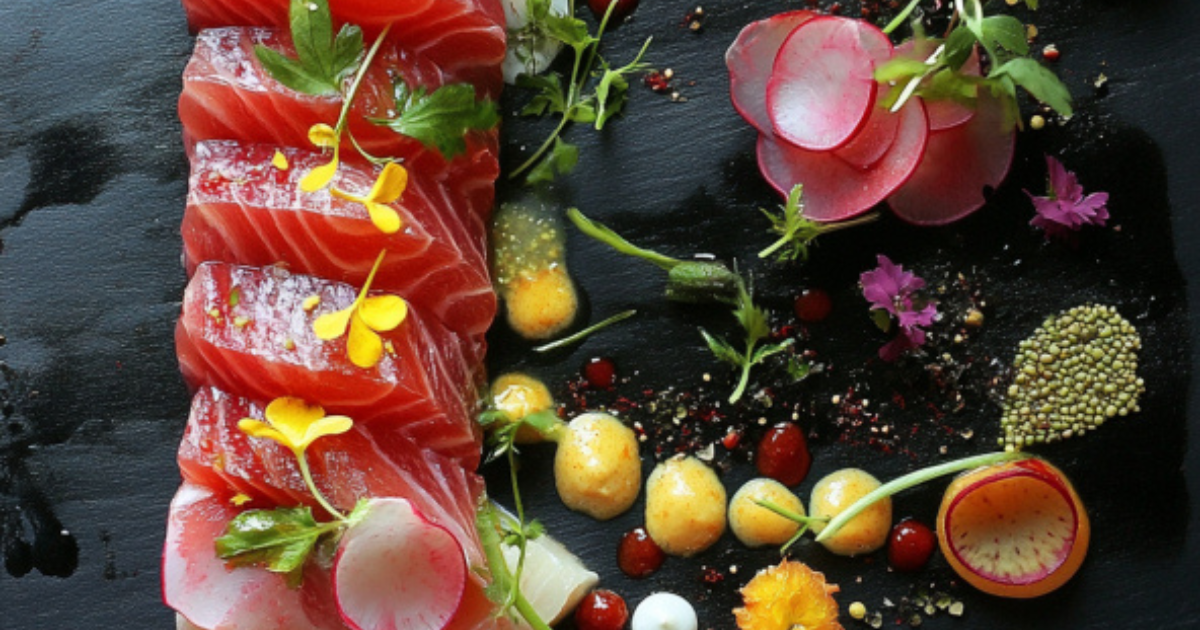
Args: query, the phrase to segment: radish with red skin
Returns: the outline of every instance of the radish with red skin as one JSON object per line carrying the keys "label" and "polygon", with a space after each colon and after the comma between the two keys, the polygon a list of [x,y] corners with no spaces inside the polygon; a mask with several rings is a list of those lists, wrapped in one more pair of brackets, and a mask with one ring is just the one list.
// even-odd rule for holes
{"label": "radish with red skin", "polygon": [[[959,126],[969,121],[974,115],[975,111],[973,107],[947,99],[925,101],[929,120],[930,131],[939,131]],[[933,50],[914,53],[914,40],[909,40],[895,47],[895,56],[915,58],[923,61]],[[981,75],[979,55],[977,49],[973,49],[972,53],[967,60],[959,70],[963,75],[977,77]]]}
{"label": "radish with red skin", "polygon": [[1004,104],[985,90],[980,90],[975,114],[966,124],[930,134],[928,146],[913,176],[888,198],[888,203],[895,214],[905,221],[919,225],[942,225],[965,217],[985,204],[984,187],[996,188],[1004,181],[1011,165],[1015,147],[1015,130],[1006,122]]}
{"label": "radish with red skin", "polygon": [[451,621],[462,600],[467,579],[467,569],[462,547],[448,530],[424,518],[406,499],[371,499],[363,518],[348,529],[341,540],[332,570],[334,598],[344,623],[354,630],[441,630]]}
{"label": "radish with red skin", "polygon": [[806,21],[791,32],[778,51],[767,86],[766,109],[775,133],[784,140],[809,151],[826,151],[845,145],[866,123],[879,85],[874,79],[874,57],[879,48],[866,38],[867,25],[854,20],[823,16]]}
{"label": "radish with red skin", "polygon": [[885,94],[881,89],[877,94],[876,101],[862,130],[844,146],[833,152],[837,157],[853,167],[866,170],[877,163],[888,151],[896,139],[899,127],[900,115],[882,107],[877,100]]}
{"label": "radish with red skin", "polygon": [[761,134],[758,141],[757,152],[760,171],[770,184],[784,197],[796,183],[804,183],[805,216],[815,221],[828,222],[845,220],[866,212],[902,185],[916,169],[924,152],[928,135],[926,114],[922,103],[915,98],[901,109],[897,137],[888,150],[871,168],[864,170],[854,167],[829,152],[815,152],[799,149],[769,134]]}
{"label": "radish with red skin", "polygon": [[751,23],[743,28],[731,46],[726,50],[725,59],[730,77],[730,95],[733,106],[747,122],[763,133],[773,133],[771,122],[767,113],[765,97],[776,55],[783,43],[794,29],[816,16],[812,11],[800,10],[780,14]]}

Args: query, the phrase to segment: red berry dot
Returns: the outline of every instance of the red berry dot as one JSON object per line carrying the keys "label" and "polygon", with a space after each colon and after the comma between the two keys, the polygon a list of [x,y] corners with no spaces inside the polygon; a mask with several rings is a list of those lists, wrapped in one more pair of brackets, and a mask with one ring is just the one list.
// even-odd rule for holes
{"label": "red berry dot", "polygon": [[592,389],[610,389],[614,386],[616,378],[616,368],[615,363],[612,359],[605,357],[594,357],[586,362],[582,370],[583,376],[587,386]]}
{"label": "red berry dot", "polygon": [[622,630],[628,619],[628,611],[625,601],[618,595],[611,591],[602,589],[593,591],[587,595],[577,609],[575,615],[576,627],[580,630]]}
{"label": "red berry dot", "polygon": [[797,485],[806,477],[811,465],[811,458],[805,437],[801,429],[793,423],[788,422],[777,425],[769,430],[759,443],[756,455],[756,466],[761,475],[774,479],[787,486]]}
{"label": "red berry dot", "polygon": [[927,525],[913,519],[909,518],[901,521],[894,526],[890,535],[887,555],[889,563],[895,570],[905,572],[912,572],[920,570],[928,562],[936,543],[935,535]]}
{"label": "red berry dot", "polygon": [[618,567],[628,576],[634,578],[642,578],[647,577],[659,569],[665,560],[665,554],[662,550],[650,537],[644,528],[639,527],[625,534],[621,539],[618,549]]}
{"label": "red berry dot", "polygon": [[805,323],[817,323],[827,318],[831,311],[832,307],[831,299],[827,292],[818,288],[804,289],[794,302],[794,310],[798,319]]}

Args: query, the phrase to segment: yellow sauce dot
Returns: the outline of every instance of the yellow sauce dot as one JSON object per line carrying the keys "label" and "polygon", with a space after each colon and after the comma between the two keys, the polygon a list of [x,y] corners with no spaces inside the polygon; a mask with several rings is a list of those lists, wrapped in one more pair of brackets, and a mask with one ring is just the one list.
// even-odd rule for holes
{"label": "yellow sauce dot", "polygon": [[538,340],[550,338],[566,329],[574,320],[578,310],[578,297],[566,266],[564,232],[557,211],[539,204],[505,204],[497,211],[492,230],[492,241],[494,245],[493,270],[500,296],[506,303],[509,323],[513,330],[525,338]]}
{"label": "yellow sauce dot", "polygon": [[755,547],[784,544],[800,529],[800,524],[777,514],[759,504],[758,501],[767,501],[801,516],[805,515],[804,507],[800,499],[785,486],[775,480],[766,478],[751,479],[737,491],[730,502],[729,513],[729,525],[735,536],[748,547]]}
{"label": "yellow sauce dot", "polygon": [[[554,405],[553,397],[543,382],[526,374],[513,372],[502,375],[495,379],[491,386],[492,403],[496,409],[504,412],[513,420],[519,420],[531,414],[552,409]],[[519,444],[535,443],[542,440],[542,436],[530,426],[523,426],[518,429],[515,441]]]}
{"label": "yellow sauce dot", "polygon": [[645,518],[646,529],[650,536],[668,555],[691,556],[708,548],[718,540],[726,527],[726,491],[713,470],[694,457],[683,457],[661,462],[648,479]]}
{"label": "yellow sauce dot", "polygon": [[508,322],[514,331],[528,339],[548,339],[565,330],[574,321],[578,308],[578,299],[574,285],[565,269],[560,266],[541,271],[530,277],[522,277],[516,280],[505,294]]}
{"label": "yellow sauce dot", "polygon": [[582,512],[600,520],[610,519],[628,510],[637,498],[641,487],[641,463],[635,433],[610,414],[588,413],[573,419],[559,441],[555,459],[555,479],[558,492],[564,504],[571,509]]}

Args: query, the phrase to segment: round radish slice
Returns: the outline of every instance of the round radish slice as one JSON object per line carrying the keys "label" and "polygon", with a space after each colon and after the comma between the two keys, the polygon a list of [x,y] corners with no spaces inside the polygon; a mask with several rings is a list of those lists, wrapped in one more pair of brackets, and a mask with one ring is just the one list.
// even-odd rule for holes
{"label": "round radish slice", "polygon": [[1006,126],[1003,104],[985,90],[980,90],[975,115],[965,124],[930,134],[928,147],[923,160],[910,180],[888,198],[889,207],[903,220],[920,225],[940,225],[952,222],[968,215],[985,204],[984,189],[998,187],[1006,177],[1012,161],[1015,145],[1015,130]]}
{"label": "round radish slice", "polygon": [[899,120],[896,138],[885,154],[869,170],[856,168],[830,152],[816,152],[799,149],[770,134],[760,134],[757,150],[760,170],[769,183],[783,196],[798,182],[804,185],[805,216],[816,221],[840,221],[865,212],[888,196],[909,178],[920,161],[928,138],[926,117],[923,105],[915,99],[898,112]]}
{"label": "round radish slice", "polygon": [[[936,100],[925,102],[929,120],[930,131],[940,131],[964,124],[971,119],[975,112],[974,108],[951,100]],[[969,76],[980,76],[980,63],[977,49],[973,49],[972,54],[960,69],[963,74]],[[913,52],[914,46],[913,40],[909,40],[896,47],[896,55],[915,57]],[[918,53],[922,62],[932,51],[926,53]]]}
{"label": "round radish slice", "polygon": [[878,88],[873,76],[875,51],[863,43],[865,27],[860,21],[833,17],[818,17],[807,21],[793,30],[779,50],[767,85],[766,109],[776,135],[800,148],[812,151],[826,151],[842,146],[854,136],[866,122]]}
{"label": "round radish slice", "polygon": [[465,589],[467,570],[462,547],[446,529],[425,519],[406,499],[372,499],[364,518],[347,530],[341,542],[333,565],[333,592],[342,620],[353,630],[442,630],[457,610]]}
{"label": "round radish slice", "polygon": [[795,28],[814,17],[814,12],[799,10],[780,14],[751,23],[742,29],[738,36],[726,52],[725,59],[730,76],[730,94],[733,105],[746,121],[761,132],[771,132],[772,128],[766,109],[767,84],[778,52],[784,41]]}
{"label": "round radish slice", "polygon": [[900,114],[891,112],[878,103],[878,97],[884,94],[882,90],[877,93],[877,99],[862,130],[843,147],[834,151],[836,156],[855,168],[868,169],[884,156],[895,141],[899,127]]}

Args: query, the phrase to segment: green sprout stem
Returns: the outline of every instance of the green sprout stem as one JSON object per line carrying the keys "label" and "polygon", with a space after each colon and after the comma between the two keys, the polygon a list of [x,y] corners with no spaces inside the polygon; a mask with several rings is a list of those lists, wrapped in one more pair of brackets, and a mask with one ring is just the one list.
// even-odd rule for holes
{"label": "green sprout stem", "polygon": [[499,533],[499,524],[496,514],[496,508],[490,504],[481,509],[477,526],[489,571],[494,584],[505,591],[515,594],[513,605],[533,630],[553,630],[542,619],[516,587],[517,581],[509,570],[502,551]]}
{"label": "green sprout stem", "polygon": [[[831,223],[819,224],[813,235],[805,237],[808,242],[814,240],[817,236],[873,222],[881,216],[877,211],[861,217],[857,217],[849,220]],[[759,258],[767,258],[796,238],[798,234],[794,231],[790,231],[781,236],[778,240],[758,254]]]}
{"label": "green sprout stem", "polygon": [[943,476],[984,466],[1030,458],[1030,455],[1017,452],[997,452],[963,458],[921,469],[892,480],[860,498],[834,517],[815,538],[818,543],[831,537],[850,521],[877,501],[891,496],[901,491]]}
{"label": "green sprout stem", "polygon": [[911,0],[909,4],[889,22],[887,26],[883,29],[883,33],[890,34],[902,24],[903,24],[919,4],[920,0]]}
{"label": "green sprout stem", "polygon": [[594,239],[606,244],[618,252],[640,258],[668,271],[683,263],[684,261],[666,256],[634,245],[606,226],[588,218],[576,208],[569,208],[566,213],[568,217],[581,232]]}
{"label": "green sprout stem", "polygon": [[340,521],[344,522],[348,521],[347,517],[335,508],[331,504],[323,495],[319,490],[314,481],[303,450],[294,450],[302,476],[308,488],[318,503],[330,514]]}
{"label": "green sprout stem", "polygon": [[342,106],[335,129],[335,134],[340,137],[347,124],[351,107],[356,97],[366,73],[382,45],[391,26],[389,23],[381,32],[364,58],[357,71],[343,100]]}
{"label": "green sprout stem", "polygon": [[555,341],[535,347],[533,350],[539,353],[543,353],[574,344],[607,327],[636,315],[637,310],[627,310],[607,318],[602,321],[587,327],[571,335]]}
{"label": "green sprout stem", "polygon": [[781,547],[780,552],[786,555],[788,549],[801,539],[806,532],[814,525],[828,522],[828,517],[816,517],[803,515],[778,505],[771,501],[767,500],[756,500],[755,503],[760,506],[801,525],[797,532]]}

